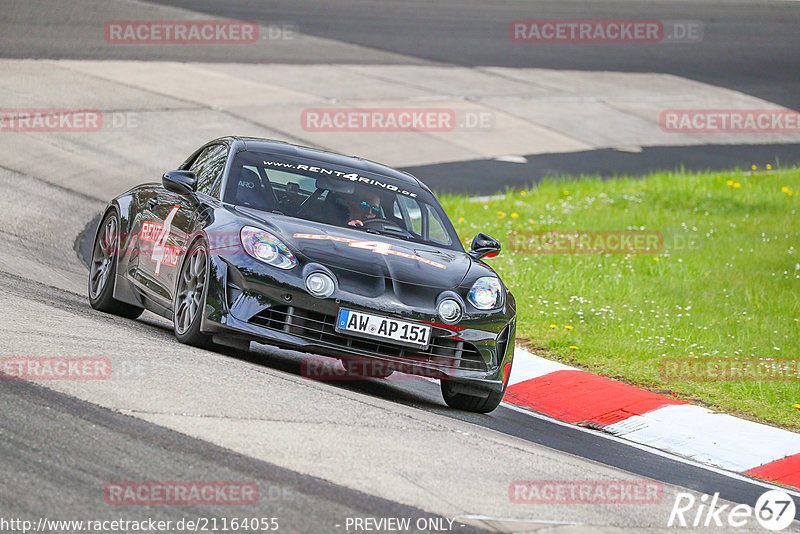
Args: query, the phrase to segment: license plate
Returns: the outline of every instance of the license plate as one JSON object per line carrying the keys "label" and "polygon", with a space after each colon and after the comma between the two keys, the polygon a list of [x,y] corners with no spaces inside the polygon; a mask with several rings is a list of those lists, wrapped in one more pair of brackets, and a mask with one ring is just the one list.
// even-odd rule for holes
{"label": "license plate", "polygon": [[336,331],[372,338],[390,340],[400,344],[409,345],[425,349],[429,344],[431,332],[431,327],[397,319],[382,317],[346,309],[340,309],[336,325]]}

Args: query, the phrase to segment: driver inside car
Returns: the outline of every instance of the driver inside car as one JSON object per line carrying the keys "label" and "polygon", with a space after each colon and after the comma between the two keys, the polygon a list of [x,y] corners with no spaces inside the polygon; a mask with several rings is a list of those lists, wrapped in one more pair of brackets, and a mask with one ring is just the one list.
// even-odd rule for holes
{"label": "driver inside car", "polygon": [[364,226],[364,220],[376,218],[381,215],[380,197],[377,193],[363,188],[357,188],[351,196],[346,200],[347,216],[347,225],[354,226]]}

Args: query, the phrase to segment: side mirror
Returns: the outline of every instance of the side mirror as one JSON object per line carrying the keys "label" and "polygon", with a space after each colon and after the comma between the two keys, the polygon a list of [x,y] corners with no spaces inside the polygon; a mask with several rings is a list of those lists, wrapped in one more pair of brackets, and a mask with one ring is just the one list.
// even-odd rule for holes
{"label": "side mirror", "polygon": [[197,178],[194,172],[183,170],[167,171],[162,177],[162,185],[169,191],[180,194],[189,195],[193,194],[197,188]]}
{"label": "side mirror", "polygon": [[470,256],[475,259],[487,259],[495,257],[499,254],[501,247],[500,242],[488,235],[483,233],[478,233],[473,240],[471,244]]}

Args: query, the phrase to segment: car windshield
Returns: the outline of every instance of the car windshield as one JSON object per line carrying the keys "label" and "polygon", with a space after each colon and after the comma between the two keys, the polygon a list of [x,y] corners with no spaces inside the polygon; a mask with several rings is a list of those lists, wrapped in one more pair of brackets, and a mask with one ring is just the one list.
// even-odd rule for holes
{"label": "car windshield", "polygon": [[456,250],[461,249],[457,235],[440,204],[431,193],[416,186],[379,175],[321,162],[288,158],[272,154],[246,151],[237,154],[231,168],[224,198],[226,202],[265,211],[277,212],[292,217],[339,226],[361,229],[367,232],[388,235],[411,241]]}

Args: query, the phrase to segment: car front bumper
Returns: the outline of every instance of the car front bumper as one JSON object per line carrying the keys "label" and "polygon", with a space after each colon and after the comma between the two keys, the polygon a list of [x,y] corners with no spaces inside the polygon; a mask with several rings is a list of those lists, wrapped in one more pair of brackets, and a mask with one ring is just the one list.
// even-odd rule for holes
{"label": "car front bumper", "polygon": [[[280,347],[347,360],[358,359],[382,362],[385,369],[395,369],[412,374],[452,381],[483,390],[502,391],[506,383],[514,351],[515,319],[512,296],[499,311],[467,314],[457,326],[442,325],[435,310],[432,288],[411,289],[356,274],[351,283],[347,279],[352,273],[333,272],[325,266],[310,264],[287,271],[271,268],[235,249],[227,252],[217,250],[210,256],[211,262],[201,331],[222,338],[260,342]],[[424,350],[337,332],[334,323],[341,307],[382,316],[424,323],[432,326],[432,336],[428,348]],[[329,272],[337,281],[337,288],[330,298],[317,298],[310,295],[304,285],[305,275],[313,271]]]}

